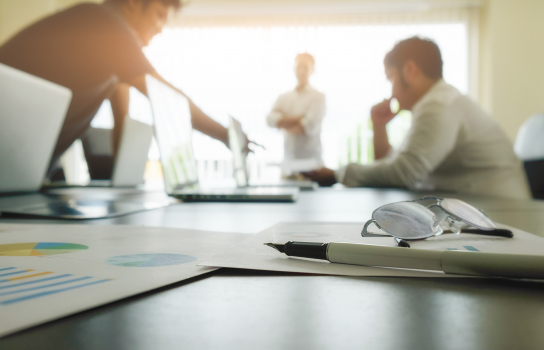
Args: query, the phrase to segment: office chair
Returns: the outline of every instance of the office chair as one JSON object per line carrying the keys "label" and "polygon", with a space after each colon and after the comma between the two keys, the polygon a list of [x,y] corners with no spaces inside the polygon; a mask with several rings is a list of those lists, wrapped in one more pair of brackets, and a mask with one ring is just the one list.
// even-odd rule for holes
{"label": "office chair", "polygon": [[518,132],[514,146],[514,150],[517,156],[523,161],[533,198],[538,199],[544,199],[544,113],[540,113],[532,116],[522,124]]}
{"label": "office chair", "polygon": [[91,180],[108,180],[112,178],[112,175],[114,163],[112,140],[112,130],[90,127],[81,138]]}

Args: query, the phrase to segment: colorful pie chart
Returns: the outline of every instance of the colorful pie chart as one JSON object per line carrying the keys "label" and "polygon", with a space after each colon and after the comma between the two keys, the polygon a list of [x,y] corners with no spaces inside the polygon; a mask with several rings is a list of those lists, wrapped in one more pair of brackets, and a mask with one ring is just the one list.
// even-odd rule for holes
{"label": "colorful pie chart", "polygon": [[88,246],[78,244],[54,242],[35,242],[31,243],[21,243],[0,245],[0,256],[35,256],[56,255],[77,252],[83,250],[87,250]]}
{"label": "colorful pie chart", "polygon": [[164,254],[159,253],[155,254],[140,254],[117,256],[109,258],[105,261],[106,263],[117,266],[130,267],[154,267],[176,265],[188,263],[197,260],[197,258],[192,256],[180,254]]}

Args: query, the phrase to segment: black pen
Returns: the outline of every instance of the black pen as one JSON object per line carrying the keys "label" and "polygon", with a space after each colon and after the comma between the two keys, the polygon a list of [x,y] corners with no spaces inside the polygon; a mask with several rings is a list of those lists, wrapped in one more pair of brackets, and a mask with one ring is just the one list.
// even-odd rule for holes
{"label": "black pen", "polygon": [[269,243],[265,244],[289,256],[325,260],[334,263],[368,266],[430,270],[453,274],[493,276],[523,278],[544,279],[544,256],[475,252],[456,250],[444,250],[404,249],[406,248],[352,243],[330,243],[296,242],[290,241],[284,244]]}

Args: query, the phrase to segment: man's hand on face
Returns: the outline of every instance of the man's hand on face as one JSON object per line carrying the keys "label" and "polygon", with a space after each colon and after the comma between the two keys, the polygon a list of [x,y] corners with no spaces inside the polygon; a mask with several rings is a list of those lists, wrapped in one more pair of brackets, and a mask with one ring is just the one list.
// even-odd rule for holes
{"label": "man's hand on face", "polygon": [[384,126],[396,116],[396,113],[392,113],[390,105],[391,103],[391,99],[384,99],[383,101],[375,105],[371,109],[371,118],[374,126]]}
{"label": "man's hand on face", "polygon": [[337,182],[334,171],[330,169],[323,167],[318,170],[310,172],[305,173],[301,173],[306,177],[310,179],[310,180],[318,182],[319,185],[325,187],[329,187],[333,185]]}

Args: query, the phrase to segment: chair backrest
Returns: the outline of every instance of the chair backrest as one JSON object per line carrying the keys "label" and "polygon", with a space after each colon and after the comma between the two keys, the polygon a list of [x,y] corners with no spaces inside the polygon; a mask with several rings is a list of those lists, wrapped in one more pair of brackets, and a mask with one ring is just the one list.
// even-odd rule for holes
{"label": "chair backrest", "polygon": [[524,166],[527,176],[528,181],[530,186],[533,198],[538,199],[544,199],[544,113],[533,116],[523,123],[518,132],[514,146],[514,150],[517,156],[524,162]]}
{"label": "chair backrest", "polygon": [[524,166],[527,176],[533,198],[538,199],[544,199],[544,159],[542,160],[524,161]]}
{"label": "chair backrest", "polygon": [[541,159],[544,159],[544,113],[531,116],[528,120],[526,120],[520,128],[517,135],[514,147],[514,151],[519,158],[524,161],[529,161]]}
{"label": "chair backrest", "polygon": [[108,129],[94,128],[90,127],[86,132],[82,138],[84,151],[89,171],[90,178],[93,180],[106,180],[111,179],[113,187],[135,186],[143,183],[146,163],[149,150],[152,141],[153,131],[153,127],[135,120],[131,118],[127,115],[125,119],[117,153],[114,158],[112,135],[114,130]]}
{"label": "chair backrest", "polygon": [[114,162],[112,139],[112,130],[108,129],[94,128],[90,127],[81,138],[82,140],[84,152],[88,167],[90,178],[93,180],[106,180],[111,179],[113,170]]}

